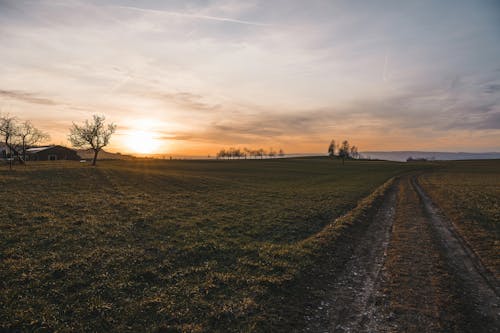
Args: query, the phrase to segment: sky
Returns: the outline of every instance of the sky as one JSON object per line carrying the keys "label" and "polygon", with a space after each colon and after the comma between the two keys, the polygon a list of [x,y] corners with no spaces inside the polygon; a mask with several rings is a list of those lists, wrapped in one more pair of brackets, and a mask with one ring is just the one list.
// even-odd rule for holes
{"label": "sky", "polygon": [[326,152],[330,139],[347,139],[362,151],[390,150],[467,151],[473,152],[500,151],[500,0],[371,1],[308,1],[296,0],[198,1],[0,0],[0,112],[28,120],[51,135],[51,143],[68,145],[67,136],[72,122],[79,123],[99,113],[118,126],[108,150],[117,152],[206,155],[227,147],[282,148],[287,153]]}

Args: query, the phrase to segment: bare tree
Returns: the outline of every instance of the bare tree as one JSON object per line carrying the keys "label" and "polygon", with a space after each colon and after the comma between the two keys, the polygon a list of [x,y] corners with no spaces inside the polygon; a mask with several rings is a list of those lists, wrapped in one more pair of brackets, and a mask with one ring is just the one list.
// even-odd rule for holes
{"label": "bare tree", "polygon": [[347,140],[344,140],[341,145],[338,152],[339,157],[342,159],[342,160],[343,165],[346,158],[347,160],[350,156],[350,148],[349,144]]}
{"label": "bare tree", "polygon": [[246,160],[248,156],[251,156],[251,150],[245,147],[243,149],[244,153],[244,157]]}
{"label": "bare tree", "polygon": [[353,146],[350,147],[350,156],[355,159],[358,159],[359,158],[359,154],[358,149],[357,147],[353,145]]}
{"label": "bare tree", "polygon": [[255,149],[254,149],[252,150],[251,151],[251,157],[252,155],[255,160],[259,155],[259,150]]}
{"label": "bare tree", "polygon": [[220,150],[217,154],[216,157],[218,159],[225,158],[223,157],[227,156],[225,149]]}
{"label": "bare tree", "polygon": [[16,134],[15,133],[16,138],[16,143],[20,148],[22,155],[23,160],[26,161],[26,150],[27,148],[50,138],[49,135],[34,127],[30,121],[26,121],[19,125]]}
{"label": "bare tree", "polygon": [[[9,115],[0,115],[0,133],[2,141],[7,149],[6,153],[9,158],[9,168],[12,169],[12,165],[14,156],[19,156],[19,154],[15,148],[13,141],[17,133],[18,129],[16,122],[16,118]],[[25,161],[20,160],[22,164]]]}
{"label": "bare tree", "polygon": [[266,153],[264,149],[260,148],[259,150],[258,148],[258,157],[259,155],[262,160],[263,158],[263,157]]}
{"label": "bare tree", "polygon": [[328,154],[330,158],[333,158],[335,155],[335,151],[336,147],[335,144],[335,140],[331,140],[328,150]]}
{"label": "bare tree", "polygon": [[243,158],[246,159],[250,157],[254,159],[258,158],[263,159],[265,155],[272,159],[277,156],[283,157],[285,154],[281,148],[277,153],[272,147],[268,152],[261,148],[258,149],[238,148],[231,147],[227,149],[221,149],[216,155],[216,159],[239,159]]}
{"label": "bare tree", "polygon": [[98,154],[102,149],[102,148],[108,145],[111,137],[116,129],[116,125],[112,123],[105,126],[105,116],[93,115],[93,119],[91,121],[87,120],[81,126],[74,123],[70,129],[70,133],[68,138],[74,147],[88,149],[92,149],[94,152],[94,156],[92,164],[95,167]]}

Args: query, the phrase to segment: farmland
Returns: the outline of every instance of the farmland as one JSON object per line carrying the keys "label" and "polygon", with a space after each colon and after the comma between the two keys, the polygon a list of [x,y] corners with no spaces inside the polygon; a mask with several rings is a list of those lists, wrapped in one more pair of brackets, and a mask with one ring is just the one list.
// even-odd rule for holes
{"label": "farmland", "polygon": [[[110,331],[121,332],[288,331],[305,326],[320,331],[339,321],[372,312],[383,317],[367,320],[356,319],[345,327],[369,326],[366,330],[400,327],[417,332],[424,328],[462,330],[477,322],[492,323],[476,316],[464,297],[470,288],[451,276],[468,273],[460,265],[451,267],[449,254],[442,250],[439,230],[432,224],[441,222],[423,205],[427,199],[419,194],[420,184],[490,269],[496,270],[498,247],[498,161],[403,163],[372,161],[341,161],[322,158],[209,161],[103,161],[95,168],[75,162],[35,163],[9,171],[5,168],[0,171],[2,202],[0,221],[0,331]],[[472,286],[483,287],[480,278],[473,277]],[[370,298],[378,300],[370,306]]]}
{"label": "farmland", "polygon": [[483,161],[470,161],[442,162],[438,168],[421,177],[421,183],[437,205],[454,224],[461,235],[478,255],[493,274],[500,280],[500,161],[496,160],[487,162]]}
{"label": "farmland", "polygon": [[75,331],[152,331],[159,328],[194,331],[213,330],[245,330],[280,327],[284,320],[270,309],[281,301],[274,291],[295,280],[313,263],[319,249],[307,244],[331,221],[355,207],[358,201],[390,178],[413,167],[404,164],[385,162],[352,162],[345,165],[325,159],[297,159],[258,161],[108,161],[94,168],[76,163],[34,164],[11,171],[1,170],[2,202],[0,248],[2,264],[0,271],[0,321],[4,328],[31,329],[42,327],[50,330]]}

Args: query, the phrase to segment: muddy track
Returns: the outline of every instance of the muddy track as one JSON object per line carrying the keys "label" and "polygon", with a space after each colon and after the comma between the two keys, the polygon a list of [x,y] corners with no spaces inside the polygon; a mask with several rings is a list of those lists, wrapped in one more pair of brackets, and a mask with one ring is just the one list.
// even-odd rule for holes
{"label": "muddy track", "polygon": [[428,218],[440,240],[442,251],[448,262],[452,271],[464,294],[464,300],[467,304],[475,313],[475,318],[483,330],[489,332],[500,332],[500,285],[491,272],[484,267],[480,259],[472,249],[470,249],[454,227],[452,223],[445,218],[439,211],[430,198],[423,190],[420,186],[416,177],[412,177],[412,184],[415,190],[419,195],[421,201]]}
{"label": "muddy track", "polygon": [[384,202],[373,218],[373,222],[368,227],[361,240],[357,242],[354,252],[344,269],[329,285],[330,289],[325,300],[322,301],[313,314],[308,317],[306,331],[311,332],[357,332],[360,323],[365,322],[372,316],[371,310],[367,309],[370,296],[374,292],[374,288],[384,262],[390,238],[398,187],[393,185],[386,195]]}
{"label": "muddy track", "polygon": [[387,194],[383,203],[366,230],[356,241],[353,254],[340,273],[336,274],[330,283],[325,297],[317,306],[314,314],[308,317],[305,331],[312,332],[500,332],[500,302],[498,281],[483,266],[480,259],[467,246],[450,222],[445,219],[419,185],[416,177],[405,176],[401,178]]}

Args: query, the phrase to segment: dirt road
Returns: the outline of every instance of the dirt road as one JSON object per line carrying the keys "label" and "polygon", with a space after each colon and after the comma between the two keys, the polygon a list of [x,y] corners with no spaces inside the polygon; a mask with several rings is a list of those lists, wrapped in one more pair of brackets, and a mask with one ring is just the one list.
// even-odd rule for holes
{"label": "dirt road", "polygon": [[340,274],[336,274],[324,299],[316,307],[313,314],[308,314],[306,331],[313,332],[500,332],[500,308],[499,283],[482,265],[480,261],[465,244],[450,222],[445,219],[419,185],[416,177],[407,176],[397,181],[367,229],[356,242],[353,254]]}

